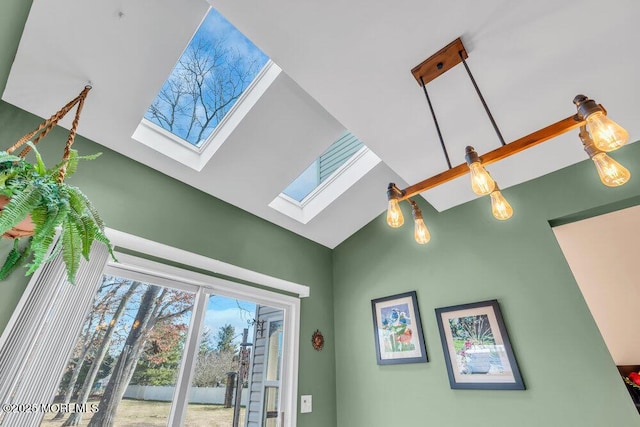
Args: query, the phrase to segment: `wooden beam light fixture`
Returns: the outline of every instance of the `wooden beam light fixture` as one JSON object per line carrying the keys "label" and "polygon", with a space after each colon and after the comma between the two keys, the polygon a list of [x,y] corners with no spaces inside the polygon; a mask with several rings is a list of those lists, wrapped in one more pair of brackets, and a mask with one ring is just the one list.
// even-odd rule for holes
{"label": "wooden beam light fixture", "polygon": [[[398,188],[394,183],[390,183],[387,190],[388,206],[387,221],[390,226],[396,228],[403,225],[404,219],[399,205],[401,201],[407,200],[411,203],[415,226],[415,238],[418,243],[423,244],[429,241],[429,233],[417,204],[410,198],[418,194],[466,174],[470,172],[473,191],[479,195],[489,195],[491,199],[493,216],[501,221],[512,217],[513,210],[502,194],[496,182],[486,170],[485,166],[535,146],[576,128],[580,128],[579,136],[588,155],[594,162],[601,180],[605,186],[621,186],[630,179],[630,172],[617,162],[609,157],[606,153],[617,149],[627,143],[629,136],[626,130],[607,117],[606,109],[584,95],[577,95],[573,101],[577,109],[577,113],[509,143],[505,142],[499,129],[466,62],[468,55],[461,39],[458,38],[411,70],[414,77],[423,89],[449,169],[403,189]],[[460,63],[463,64],[499,140],[501,146],[480,156],[471,145],[466,148],[465,163],[452,166],[427,89],[427,84]]]}

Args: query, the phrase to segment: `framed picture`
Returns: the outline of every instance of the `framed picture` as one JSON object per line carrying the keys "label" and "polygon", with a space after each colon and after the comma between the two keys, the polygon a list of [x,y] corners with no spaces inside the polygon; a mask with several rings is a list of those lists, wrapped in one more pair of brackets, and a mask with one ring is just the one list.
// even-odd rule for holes
{"label": "framed picture", "polygon": [[435,309],[450,383],[452,389],[497,389],[524,390],[525,387],[516,362],[497,300],[479,302]]}
{"label": "framed picture", "polygon": [[416,292],[412,291],[405,293],[371,300],[373,317],[374,333],[377,361],[378,365],[428,362],[417,301]]}

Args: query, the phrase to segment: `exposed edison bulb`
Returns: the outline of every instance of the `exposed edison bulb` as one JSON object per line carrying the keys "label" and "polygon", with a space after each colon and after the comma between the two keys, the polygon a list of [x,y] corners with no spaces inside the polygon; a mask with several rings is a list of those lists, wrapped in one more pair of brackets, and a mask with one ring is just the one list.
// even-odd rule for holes
{"label": "exposed edison bulb", "polygon": [[415,225],[414,230],[414,238],[418,244],[427,244],[430,240],[430,233],[427,228],[422,218],[416,218],[414,221]]}
{"label": "exposed edison bulb", "polygon": [[414,237],[415,241],[419,244],[425,244],[429,242],[430,238],[430,234],[424,222],[422,213],[420,209],[417,204],[413,200],[409,200],[412,206],[412,214],[414,221]]}
{"label": "exposed edison bulb", "polygon": [[388,203],[387,217],[387,221],[388,225],[394,228],[398,228],[404,224],[404,220],[402,212],[399,206],[399,203],[397,199],[391,198]]}
{"label": "exposed edison bulb", "polygon": [[513,214],[513,209],[504,197],[500,191],[497,189],[490,193],[492,213],[495,218],[499,220],[506,220],[510,218]]}
{"label": "exposed edison bulb", "polygon": [[629,135],[627,131],[615,122],[607,117],[602,111],[596,111],[589,115],[586,120],[590,133],[594,143],[598,149],[607,152],[615,150],[626,144],[629,138]]}
{"label": "exposed edison bulb", "polygon": [[601,152],[594,155],[592,159],[595,165],[600,178],[603,184],[610,187],[620,186],[626,183],[630,178],[630,172],[618,162],[614,160],[605,153]]}
{"label": "exposed edison bulb", "polygon": [[473,191],[478,195],[485,195],[489,194],[494,190],[495,186],[495,182],[486,170],[479,161],[478,162],[474,162],[469,165],[472,187]]}

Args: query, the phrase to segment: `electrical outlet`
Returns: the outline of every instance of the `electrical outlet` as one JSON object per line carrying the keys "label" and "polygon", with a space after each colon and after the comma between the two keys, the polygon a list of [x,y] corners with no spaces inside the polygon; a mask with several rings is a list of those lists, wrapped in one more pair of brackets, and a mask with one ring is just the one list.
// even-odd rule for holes
{"label": "electrical outlet", "polygon": [[300,412],[303,413],[311,413],[312,411],[312,396],[310,395],[302,395],[301,398]]}

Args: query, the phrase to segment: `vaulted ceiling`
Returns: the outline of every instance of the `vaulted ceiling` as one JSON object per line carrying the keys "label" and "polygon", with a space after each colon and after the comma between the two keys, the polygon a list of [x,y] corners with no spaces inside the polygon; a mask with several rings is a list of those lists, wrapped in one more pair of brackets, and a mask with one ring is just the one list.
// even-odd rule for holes
{"label": "vaulted ceiling", "polygon": [[[201,171],[192,169],[130,138],[209,6],[204,0],[112,0],[99,2],[35,0],[2,99],[46,118],[89,83],[94,86],[83,112],[79,133],[101,144],[252,213],[329,247],[334,247],[386,209],[386,183],[394,181],[402,188],[447,169],[422,91],[409,70],[456,38],[461,36],[469,56],[467,61],[507,142],[574,114],[573,97],[582,92],[605,106],[611,117],[628,129],[632,142],[640,138],[640,107],[636,100],[640,62],[635,56],[640,3],[633,0],[617,0],[612,2],[540,0],[536,2],[409,0],[400,3],[328,0],[321,2],[278,0],[246,3],[235,0],[211,0],[211,4],[262,49],[283,70]],[[346,130],[350,130],[383,160],[307,224],[301,224],[267,205],[312,161]],[[482,154],[500,145],[463,68],[459,65],[427,86],[454,165],[464,161],[464,147],[471,144]],[[575,132],[571,132],[489,167],[503,189],[588,158]],[[438,210],[445,210],[474,198],[466,176],[421,194]]]}

